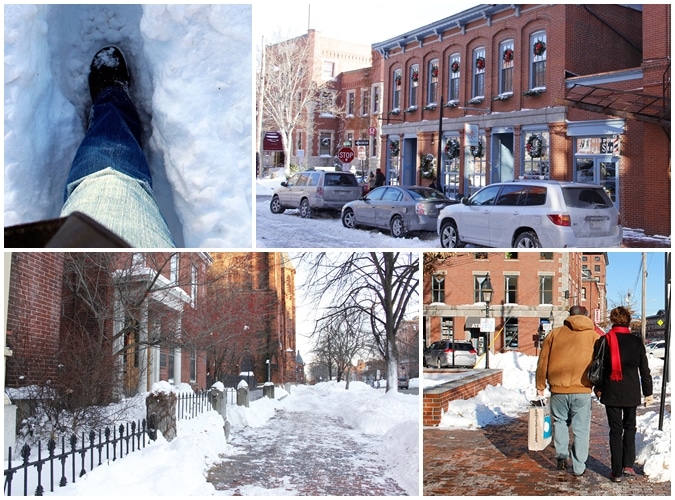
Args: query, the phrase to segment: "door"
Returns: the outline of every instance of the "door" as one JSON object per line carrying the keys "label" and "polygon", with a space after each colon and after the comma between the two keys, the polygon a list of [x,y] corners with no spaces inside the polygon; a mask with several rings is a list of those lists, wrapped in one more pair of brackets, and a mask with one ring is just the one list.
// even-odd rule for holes
{"label": "door", "polygon": [[[401,179],[395,184],[408,185],[416,185],[417,151],[417,138],[411,138],[409,139],[405,138],[403,142],[403,162],[401,175]],[[394,185],[394,182],[390,183]]]}
{"label": "door", "polygon": [[513,149],[514,139],[512,133],[501,133],[497,134],[493,134],[492,161],[492,165],[490,183],[505,182],[510,181],[514,179],[514,160]]}
{"label": "door", "polygon": [[619,208],[619,187],[618,164],[618,158],[606,155],[590,155],[588,156],[577,156],[575,162],[575,174],[577,182],[584,182],[602,185],[614,203],[615,207]]}

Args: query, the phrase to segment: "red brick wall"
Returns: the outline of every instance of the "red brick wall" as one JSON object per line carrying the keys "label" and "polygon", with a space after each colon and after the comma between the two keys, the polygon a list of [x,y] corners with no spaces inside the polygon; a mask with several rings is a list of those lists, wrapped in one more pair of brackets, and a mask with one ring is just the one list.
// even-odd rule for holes
{"label": "red brick wall", "polygon": [[475,396],[489,385],[495,386],[502,383],[502,370],[487,370],[483,371],[474,371],[471,376],[430,389],[424,390],[423,399],[423,426],[436,426],[440,423],[443,412],[447,411],[449,402],[454,400],[471,398]]}

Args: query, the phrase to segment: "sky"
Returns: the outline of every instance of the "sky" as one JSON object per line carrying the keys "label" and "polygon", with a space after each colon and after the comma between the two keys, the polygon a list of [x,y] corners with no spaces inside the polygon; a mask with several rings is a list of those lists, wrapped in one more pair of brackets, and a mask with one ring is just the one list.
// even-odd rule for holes
{"label": "sky", "polygon": [[283,2],[254,2],[254,40],[258,45],[262,36],[271,41],[277,41],[306,33],[308,28],[315,29],[328,38],[342,39],[370,45],[374,43],[381,42],[452,15],[478,4],[461,4],[445,2],[425,2],[424,8],[410,8],[410,3],[397,1],[385,2],[377,0],[366,2],[343,1],[336,4],[332,2],[310,3],[293,0],[287,0]]}
{"label": "sky", "polygon": [[[641,273],[642,265],[642,252],[624,251],[626,252],[608,252],[609,264],[607,268],[607,291],[608,307],[616,306],[629,291],[633,296],[632,303],[636,309],[636,315],[641,315],[642,291]],[[646,316],[653,315],[660,309],[664,309],[665,269],[664,252],[646,252],[647,284]]]}

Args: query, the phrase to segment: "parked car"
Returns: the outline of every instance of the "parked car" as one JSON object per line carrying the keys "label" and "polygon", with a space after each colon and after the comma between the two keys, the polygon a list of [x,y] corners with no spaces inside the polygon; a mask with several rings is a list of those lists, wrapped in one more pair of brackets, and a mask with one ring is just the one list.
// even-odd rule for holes
{"label": "parked car", "polygon": [[601,185],[569,182],[526,180],[491,184],[482,188],[469,198],[463,198],[461,203],[445,207],[438,218],[437,230],[442,248],[456,248],[468,243],[488,247],[518,248],[609,247],[620,246],[623,236],[620,214]]}
{"label": "parked car", "polygon": [[407,374],[402,374],[404,375],[399,375],[398,380],[398,389],[408,389],[409,387],[409,378]]}
{"label": "parked car", "polygon": [[430,366],[438,368],[445,366],[473,367],[476,362],[477,353],[472,343],[468,341],[439,340],[433,343],[424,350],[423,355],[423,363],[425,367]]}
{"label": "parked car", "polygon": [[345,203],[357,199],[361,196],[362,189],[353,173],[349,172],[329,172],[312,170],[294,174],[286,181],[282,182],[280,187],[275,190],[270,203],[270,209],[274,214],[283,213],[287,208],[300,209],[300,217],[307,218],[311,217],[314,210],[334,210],[339,211]]}
{"label": "parked car", "polygon": [[650,357],[654,357],[662,359],[666,358],[665,357],[665,340],[656,341],[651,343],[646,346],[647,355]]}
{"label": "parked car", "polygon": [[383,186],[375,189],[359,199],[348,203],[342,208],[342,222],[345,227],[350,228],[361,226],[376,227],[390,230],[392,236],[397,238],[416,231],[436,231],[436,219],[441,209],[458,201],[446,197],[440,192],[431,188],[416,186]]}

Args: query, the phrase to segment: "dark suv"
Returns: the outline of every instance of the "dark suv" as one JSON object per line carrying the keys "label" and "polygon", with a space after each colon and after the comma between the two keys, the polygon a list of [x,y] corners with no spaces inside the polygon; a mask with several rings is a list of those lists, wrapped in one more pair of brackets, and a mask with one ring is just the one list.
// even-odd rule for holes
{"label": "dark suv", "polygon": [[468,341],[463,341],[441,340],[433,343],[423,351],[423,362],[425,367],[430,366],[438,368],[445,366],[452,366],[473,367],[476,362],[476,351],[473,345]]}
{"label": "dark suv", "polygon": [[299,208],[301,217],[306,218],[311,217],[314,210],[322,209],[341,210],[346,203],[359,198],[362,192],[355,175],[349,172],[342,172],[334,171],[330,172],[310,170],[294,174],[276,190],[270,203],[270,209],[274,214],[282,213],[288,208]]}

